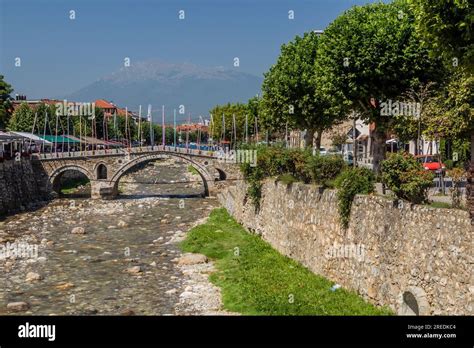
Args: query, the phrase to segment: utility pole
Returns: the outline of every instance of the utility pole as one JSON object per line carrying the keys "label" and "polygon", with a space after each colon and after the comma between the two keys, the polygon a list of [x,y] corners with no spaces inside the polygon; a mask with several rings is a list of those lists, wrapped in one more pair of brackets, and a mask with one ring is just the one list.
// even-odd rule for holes
{"label": "utility pole", "polygon": [[357,148],[356,133],[356,114],[357,113],[353,112],[353,167],[355,168],[357,165]]}

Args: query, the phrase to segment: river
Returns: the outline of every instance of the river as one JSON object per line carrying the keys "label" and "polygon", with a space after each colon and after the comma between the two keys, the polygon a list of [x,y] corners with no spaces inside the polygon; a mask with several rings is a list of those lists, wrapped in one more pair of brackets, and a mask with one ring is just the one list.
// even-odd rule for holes
{"label": "river", "polygon": [[[14,302],[26,302],[29,308],[19,314],[48,315],[174,315],[182,293],[189,281],[176,262],[181,255],[177,243],[183,239],[186,231],[209,214],[218,204],[215,198],[192,197],[204,191],[199,176],[189,173],[187,165],[168,160],[149,163],[122,178],[119,198],[112,201],[100,201],[87,198],[58,198],[38,210],[11,216],[0,222],[0,245],[25,243],[29,246],[37,247],[37,255],[17,258],[0,258],[0,315],[18,313],[6,308],[8,304]],[[169,198],[170,194],[184,196]]]}

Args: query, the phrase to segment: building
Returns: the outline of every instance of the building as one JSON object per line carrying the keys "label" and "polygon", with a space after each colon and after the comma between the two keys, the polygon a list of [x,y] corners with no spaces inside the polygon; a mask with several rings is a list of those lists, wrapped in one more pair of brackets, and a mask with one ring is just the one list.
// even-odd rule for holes
{"label": "building", "polygon": [[104,116],[110,117],[117,113],[118,113],[118,109],[116,105],[103,99],[98,99],[94,101],[95,105],[95,106],[102,109],[104,113]]}

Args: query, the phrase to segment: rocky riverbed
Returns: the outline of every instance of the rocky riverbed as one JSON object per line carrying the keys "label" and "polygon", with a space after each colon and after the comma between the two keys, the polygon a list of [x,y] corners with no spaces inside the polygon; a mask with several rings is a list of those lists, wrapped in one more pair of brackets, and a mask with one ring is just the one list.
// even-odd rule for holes
{"label": "rocky riverbed", "polygon": [[[213,271],[213,264],[202,255],[182,255],[177,244],[184,239],[188,230],[208,215],[211,210],[218,205],[216,199],[194,197],[203,191],[202,185],[196,176],[188,172],[186,165],[169,161],[151,163],[124,177],[120,187],[122,194],[116,201],[59,198],[41,209],[12,216],[0,222],[0,276],[0,314],[77,315],[170,315],[225,314],[221,309],[220,291],[208,281],[208,274]],[[158,181],[165,184],[154,185],[149,183]]]}

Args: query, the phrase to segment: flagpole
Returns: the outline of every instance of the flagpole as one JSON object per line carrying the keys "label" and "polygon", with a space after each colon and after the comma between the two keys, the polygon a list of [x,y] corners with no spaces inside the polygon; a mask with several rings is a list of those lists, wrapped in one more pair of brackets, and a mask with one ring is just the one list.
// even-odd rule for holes
{"label": "flagpole", "polygon": [[142,144],[142,140],[141,123],[141,105],[139,105],[139,123],[138,127],[139,131],[138,130],[139,136],[140,146],[140,150],[141,152]]}
{"label": "flagpole", "polygon": [[174,125],[174,146],[176,149],[176,109],[174,109],[173,123]]}
{"label": "flagpole", "polygon": [[248,114],[246,114],[245,123],[245,141],[247,145],[248,142]]}
{"label": "flagpole", "polygon": [[165,137],[165,107],[166,106],[162,105],[162,141],[163,151],[165,148],[165,142],[166,144]]}

